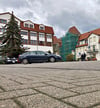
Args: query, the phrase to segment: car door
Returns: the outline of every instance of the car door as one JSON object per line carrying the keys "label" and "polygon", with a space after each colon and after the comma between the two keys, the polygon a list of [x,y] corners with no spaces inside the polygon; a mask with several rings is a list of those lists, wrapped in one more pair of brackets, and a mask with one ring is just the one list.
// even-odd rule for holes
{"label": "car door", "polygon": [[37,56],[36,51],[31,51],[28,57],[30,63],[37,62]]}
{"label": "car door", "polygon": [[45,52],[41,51],[37,51],[37,58],[39,62],[44,62],[48,60],[48,58]]}

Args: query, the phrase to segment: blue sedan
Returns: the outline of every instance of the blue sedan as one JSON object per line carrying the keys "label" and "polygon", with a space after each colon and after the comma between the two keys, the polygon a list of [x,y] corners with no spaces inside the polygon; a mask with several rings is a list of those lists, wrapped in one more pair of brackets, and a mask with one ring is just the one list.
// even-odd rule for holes
{"label": "blue sedan", "polygon": [[61,61],[61,56],[53,54],[51,54],[41,51],[31,51],[24,53],[20,55],[19,56],[19,61],[24,64],[32,63],[37,62],[52,62]]}

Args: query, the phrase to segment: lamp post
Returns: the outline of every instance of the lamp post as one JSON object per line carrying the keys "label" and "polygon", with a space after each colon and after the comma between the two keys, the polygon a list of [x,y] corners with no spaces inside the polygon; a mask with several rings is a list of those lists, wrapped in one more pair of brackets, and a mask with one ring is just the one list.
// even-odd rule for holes
{"label": "lamp post", "polygon": [[37,52],[38,50],[38,36],[37,38]]}

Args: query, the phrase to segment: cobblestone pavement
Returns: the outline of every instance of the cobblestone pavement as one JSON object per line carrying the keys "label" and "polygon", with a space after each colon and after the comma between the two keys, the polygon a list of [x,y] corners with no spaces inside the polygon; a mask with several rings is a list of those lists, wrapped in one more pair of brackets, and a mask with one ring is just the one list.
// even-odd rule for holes
{"label": "cobblestone pavement", "polygon": [[59,63],[42,63],[23,65],[24,64],[4,65],[0,65],[0,108],[100,108],[100,62],[69,62],[63,63],[65,62]]}

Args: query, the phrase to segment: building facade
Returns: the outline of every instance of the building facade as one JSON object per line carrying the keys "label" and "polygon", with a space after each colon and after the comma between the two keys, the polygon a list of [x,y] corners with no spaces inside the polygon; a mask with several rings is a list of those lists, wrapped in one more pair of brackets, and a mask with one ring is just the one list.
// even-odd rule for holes
{"label": "building facade", "polygon": [[86,53],[86,57],[87,61],[89,57],[89,59],[95,58],[95,60],[100,60],[100,28],[95,30],[94,30],[80,35],[76,46],[76,59],[79,59],[81,56],[81,54]]}
{"label": "building facade", "polygon": [[[60,54],[62,57],[63,61],[66,61],[67,59],[67,55],[71,54],[75,52],[76,45],[78,40],[78,35],[79,37],[80,33],[77,29],[76,27],[72,27],[70,28],[69,29],[67,33],[66,31],[65,37],[64,35],[61,39],[62,41],[62,45],[60,49]],[[74,55],[74,57],[75,57],[75,56]]]}
{"label": "building facade", "polygon": [[54,54],[60,55],[60,47],[62,46],[62,42],[60,38],[58,38],[55,36],[53,36],[53,50]]}
{"label": "building facade", "polygon": [[[23,40],[21,41],[23,41],[23,45],[27,51],[41,50],[42,51],[49,51],[53,52],[53,38],[54,32],[52,27],[43,25],[44,24],[36,24],[29,20],[23,21],[18,18],[15,15],[15,20],[16,20],[20,29],[20,32]],[[1,13],[0,16],[0,35],[2,35],[2,32],[3,34],[5,23],[6,25],[9,21],[11,16],[11,13],[7,12],[5,13]]]}

